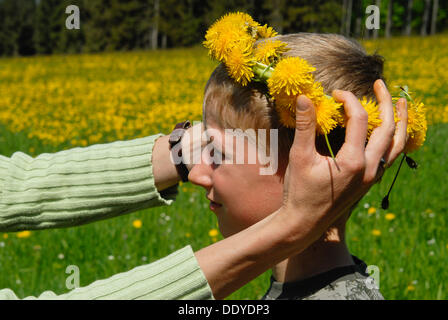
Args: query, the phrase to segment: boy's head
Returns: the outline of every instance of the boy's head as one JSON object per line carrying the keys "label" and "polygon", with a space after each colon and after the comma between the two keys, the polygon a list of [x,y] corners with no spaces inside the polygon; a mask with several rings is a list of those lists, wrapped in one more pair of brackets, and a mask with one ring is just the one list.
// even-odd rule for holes
{"label": "boy's head", "polygon": [[[193,183],[203,186],[207,191],[207,197],[212,201],[211,208],[216,213],[221,231],[225,237],[250,226],[282,206],[283,178],[294,137],[294,129],[287,128],[280,123],[274,101],[267,96],[268,88],[259,82],[252,82],[243,87],[229,77],[225,66],[221,64],[215,69],[206,85],[203,108],[203,121],[206,128],[216,130],[220,133],[213,137],[214,152],[223,151],[226,159],[232,158],[234,163],[210,164],[211,158],[216,159],[216,154],[210,155],[210,150],[204,152],[202,162],[194,166],[190,174],[190,179]],[[368,97],[374,99],[373,85],[376,79],[383,79],[383,59],[377,55],[368,55],[359,43],[338,35],[302,33],[280,36],[274,38],[286,43],[289,49],[286,56],[298,56],[308,61],[316,70],[314,74],[315,80],[321,83],[326,94],[330,95],[336,89],[351,91],[357,98]],[[265,165],[259,161],[249,165],[247,161],[251,151],[260,152],[255,141],[245,141],[244,164],[235,164],[235,158],[242,155],[237,153],[235,138],[224,134],[224,129],[240,129],[247,132],[252,128],[257,136],[259,129],[266,129],[266,149],[273,145],[269,139],[271,129],[277,130],[278,138],[277,150],[278,168],[273,175],[260,175],[259,168]],[[335,154],[344,143],[345,131],[337,127],[328,136]],[[316,148],[321,154],[330,155],[323,136],[316,136]],[[233,139],[233,145],[227,148],[225,144]],[[268,154],[274,150],[263,150]]]}

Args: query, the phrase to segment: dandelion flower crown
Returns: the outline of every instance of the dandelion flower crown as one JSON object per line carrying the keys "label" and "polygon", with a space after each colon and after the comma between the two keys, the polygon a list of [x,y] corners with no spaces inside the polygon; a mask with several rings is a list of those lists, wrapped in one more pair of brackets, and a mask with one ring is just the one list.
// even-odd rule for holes
{"label": "dandelion flower crown", "polygon": [[[316,134],[325,136],[330,153],[334,159],[327,135],[336,127],[346,127],[347,119],[342,104],[337,102],[331,97],[326,95],[321,84],[314,79],[313,73],[316,69],[305,60],[299,57],[283,56],[289,50],[286,43],[273,39],[277,34],[274,29],[266,25],[262,26],[246,13],[237,12],[227,14],[216,21],[206,32],[204,44],[212,58],[224,64],[230,77],[237,83],[244,86],[253,81],[265,83],[273,100],[281,122],[286,127],[295,129],[295,100],[298,95],[305,95],[312,101],[316,109]],[[419,149],[423,144],[426,138],[427,124],[425,113],[426,109],[422,102],[412,99],[407,87],[401,87],[400,97],[408,99],[408,115],[407,132],[409,137],[404,150],[404,156],[400,165],[405,157],[410,168],[417,168],[416,163],[406,155]],[[376,102],[365,97],[359,100],[368,114],[368,124],[367,141],[375,128],[381,125],[380,111]],[[394,109],[396,123],[400,121]],[[256,45],[256,40],[265,39]]]}

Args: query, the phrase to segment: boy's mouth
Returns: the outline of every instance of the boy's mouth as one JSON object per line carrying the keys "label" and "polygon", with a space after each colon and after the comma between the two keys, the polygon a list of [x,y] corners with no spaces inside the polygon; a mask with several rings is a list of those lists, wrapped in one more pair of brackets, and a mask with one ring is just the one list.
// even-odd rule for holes
{"label": "boy's mouth", "polygon": [[222,207],[222,204],[216,202],[207,197],[207,198],[210,202],[209,209],[210,207],[210,210],[214,211],[219,208]]}
{"label": "boy's mouth", "polygon": [[222,204],[217,203],[213,201],[210,201],[210,205],[209,206],[210,210],[214,211],[219,208],[222,207]]}

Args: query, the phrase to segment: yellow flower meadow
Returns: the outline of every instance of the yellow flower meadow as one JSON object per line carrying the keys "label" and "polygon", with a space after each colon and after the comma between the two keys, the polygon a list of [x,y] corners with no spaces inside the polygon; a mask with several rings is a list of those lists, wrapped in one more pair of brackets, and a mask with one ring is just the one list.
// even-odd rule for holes
{"label": "yellow flower meadow", "polygon": [[[217,62],[210,59],[205,49],[200,48],[170,50],[110,53],[6,58],[0,60],[0,123],[13,133],[22,132],[45,145],[67,148],[141,137],[161,132],[166,134],[172,131],[173,124],[189,119],[193,121],[202,119],[202,103],[204,87]],[[379,53],[385,57],[385,76],[388,80],[388,87],[393,95],[398,95],[400,86],[407,85],[413,90],[412,98],[424,97],[424,103],[427,110],[427,126],[436,123],[448,123],[448,97],[439,94],[446,91],[444,84],[448,83],[448,72],[433,72],[448,64],[448,35],[441,34],[426,38],[416,37],[400,38],[400,47],[395,46],[395,39],[381,39],[377,41],[362,41],[368,52],[372,52],[379,48]],[[291,119],[291,113],[285,111],[285,118]],[[416,47],[420,50],[409,50]]]}
{"label": "yellow flower meadow", "polygon": [[[217,64],[209,59],[205,50],[201,48],[156,52],[134,52],[89,54],[65,56],[56,55],[43,57],[0,59],[0,85],[0,123],[13,133],[26,132],[29,139],[36,139],[46,145],[57,146],[66,143],[66,148],[131,139],[147,136],[161,132],[167,134],[172,130],[173,124],[189,119],[193,121],[202,119],[202,104],[204,85]],[[179,78],[179,69],[184,73]]]}
{"label": "yellow flower meadow", "polygon": [[132,224],[134,228],[138,229],[142,227],[142,221],[138,219],[136,220],[134,220]]}

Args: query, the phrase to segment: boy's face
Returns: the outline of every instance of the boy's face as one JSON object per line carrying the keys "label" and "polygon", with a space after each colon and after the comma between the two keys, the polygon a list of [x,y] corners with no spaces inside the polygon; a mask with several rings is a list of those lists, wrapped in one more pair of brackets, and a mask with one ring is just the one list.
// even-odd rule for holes
{"label": "boy's face", "polygon": [[[200,164],[195,164],[189,173],[189,180],[194,184],[202,186],[207,192],[206,196],[210,201],[210,208],[217,216],[220,230],[225,238],[244,229],[261,220],[281,207],[283,194],[283,184],[280,175],[260,175],[260,168],[265,166],[260,164],[258,156],[255,163],[249,161],[250,154],[256,151],[255,146],[244,138],[244,148],[237,148],[237,137],[225,135],[225,131],[217,126],[209,118],[205,124],[208,133],[212,132],[213,139],[202,152]],[[242,164],[241,158],[245,160]]]}

